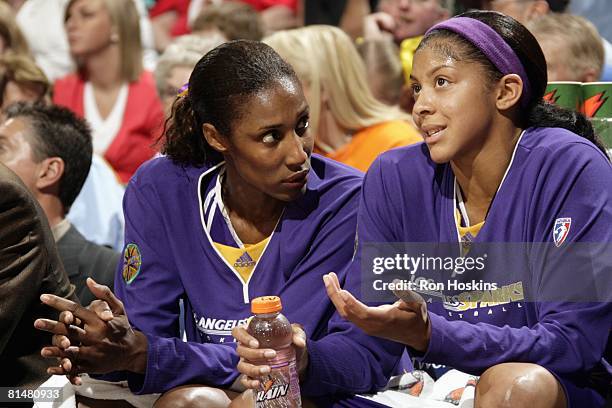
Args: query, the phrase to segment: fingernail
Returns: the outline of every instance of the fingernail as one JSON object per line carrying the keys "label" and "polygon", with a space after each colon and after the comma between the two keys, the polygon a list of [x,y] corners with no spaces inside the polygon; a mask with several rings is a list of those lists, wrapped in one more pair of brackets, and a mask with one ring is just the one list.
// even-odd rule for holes
{"label": "fingernail", "polygon": [[45,326],[44,325],[41,321],[36,320],[34,323],[34,327],[38,329],[40,329]]}
{"label": "fingernail", "polygon": [[46,294],[44,294],[40,296],[41,301],[45,302],[49,300],[50,298],[50,296]]}
{"label": "fingernail", "polygon": [[102,312],[102,317],[106,319],[106,318],[111,319],[113,318],[113,315],[111,311],[107,310],[106,310]]}
{"label": "fingernail", "polygon": [[51,356],[51,352],[48,350],[43,350],[42,349],[41,354],[46,357],[47,356]]}
{"label": "fingernail", "polygon": [[66,348],[70,347],[70,343],[69,340],[65,339],[60,342],[62,343],[60,343],[62,347],[66,349]]}
{"label": "fingernail", "polygon": [[252,341],[249,341],[249,346],[252,348],[258,348],[259,346],[258,341],[254,340],[250,340]]}
{"label": "fingernail", "polygon": [[323,276],[323,280],[325,285],[329,284],[328,283],[328,281],[329,279],[327,274],[326,274],[324,275]]}
{"label": "fingernail", "polygon": [[262,366],[264,367],[261,367],[259,371],[260,371],[261,374],[266,374],[270,372],[270,367],[266,366]]}
{"label": "fingernail", "polygon": [[269,358],[267,359],[274,358],[276,356],[276,352],[273,350],[266,350],[264,353],[264,357]]}

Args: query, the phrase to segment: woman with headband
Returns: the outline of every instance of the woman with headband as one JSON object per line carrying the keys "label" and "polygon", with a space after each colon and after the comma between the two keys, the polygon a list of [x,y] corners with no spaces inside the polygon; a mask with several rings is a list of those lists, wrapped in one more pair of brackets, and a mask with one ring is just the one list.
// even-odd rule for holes
{"label": "woman with headband", "polygon": [[[444,300],[424,303],[416,296],[407,296],[391,305],[368,307],[346,290],[342,289],[334,274],[324,276],[326,288],[340,315],[369,334],[402,343],[417,361],[445,365],[480,378],[475,399],[476,407],[530,407],[602,406],[610,381],[604,357],[612,322],[610,272],[612,232],[612,165],[584,116],[542,102],[547,81],[545,59],[534,37],[514,19],[495,12],[470,12],[432,27],[416,52],[411,80],[415,101],[413,117],[426,143],[383,153],[369,169],[363,185],[358,218],[359,249],[347,274],[349,281],[368,266],[366,243],[392,242],[415,243],[448,243],[457,261],[476,257],[485,243],[498,243],[487,248],[500,252],[506,262],[485,265],[485,275],[454,270],[436,283],[469,281],[482,276],[475,289],[454,290],[449,283],[434,293]],[[318,367],[323,383],[340,371],[347,354],[339,355],[330,344],[327,350],[316,349],[317,361],[326,360],[325,370]],[[265,350],[245,348],[251,338],[243,330],[235,330],[241,356],[247,360],[262,356]],[[250,386],[256,385],[257,368],[243,361],[239,370],[251,377],[245,382]],[[368,301],[368,293],[362,290],[361,297]],[[416,295],[408,290],[399,295]]]}
{"label": "woman with headband", "polygon": [[[294,70],[269,46],[255,41],[231,41],[211,50],[196,64],[189,81],[175,101],[162,146],[165,156],[150,161],[139,168],[126,189],[124,204],[126,224],[124,257],[116,275],[114,288],[120,301],[107,289],[88,281],[91,291],[111,307],[94,302],[91,306],[99,315],[60,298],[49,296],[43,302],[63,312],[59,321],[68,322],[73,314],[85,323],[85,331],[66,339],[63,324],[38,319],[35,327],[58,334],[42,355],[60,359],[61,366],[50,367],[49,373],[73,376],[81,372],[102,373],[125,370],[130,389],[137,394],[163,393],[155,407],[203,406],[208,407],[227,406],[241,389],[236,368],[238,361],[231,329],[249,319],[251,298],[273,294],[280,296],[287,319],[303,324],[304,330],[296,334],[299,341],[323,339],[330,330],[328,321],[335,311],[320,281],[329,270],[344,271],[352,257],[362,173],[320,156],[312,155],[313,139],[309,124],[309,108]],[[340,386],[327,394],[365,392],[386,385],[386,375],[396,364],[403,347],[399,344],[370,337],[343,321],[335,330],[352,334],[349,341],[359,344],[361,353],[350,360],[353,368],[337,379]],[[301,390],[307,398],[321,396],[316,373]],[[351,380],[356,369],[363,375],[358,383]]]}

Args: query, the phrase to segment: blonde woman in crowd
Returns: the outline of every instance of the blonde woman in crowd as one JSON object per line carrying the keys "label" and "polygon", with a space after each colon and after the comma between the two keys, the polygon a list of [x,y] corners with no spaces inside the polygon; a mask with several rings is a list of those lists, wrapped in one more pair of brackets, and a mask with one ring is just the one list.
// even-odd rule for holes
{"label": "blonde woman in crowd", "polygon": [[392,148],[418,142],[422,140],[418,133],[410,123],[410,117],[398,109],[384,104],[376,99],[369,88],[364,64],[349,36],[337,27],[323,25],[315,25],[297,29],[278,32],[263,40],[271,46],[288,62],[292,65],[301,81],[310,106],[310,124],[315,133],[315,151],[328,157],[365,171],[379,154]]}
{"label": "blonde woman in crowd", "polygon": [[54,102],[67,107],[86,118],[92,127],[93,133],[94,152],[103,156],[113,168],[122,182],[126,183],[140,165],[154,155],[151,145],[159,135],[163,124],[163,109],[157,94],[152,74],[143,70],[138,14],[133,2],[121,0],[70,0],[67,6],[65,17],[65,26],[72,55],[78,67],[77,72],[57,81],[54,92]]}
{"label": "blonde woman in crowd", "polygon": [[402,88],[404,85],[404,78],[402,64],[399,55],[399,49],[396,44],[383,38],[376,38],[372,39],[363,39],[357,43],[357,48],[365,64],[369,85],[375,97],[386,104],[394,106],[399,104]]}
{"label": "blonde woman in crowd", "polygon": [[1,54],[9,50],[19,54],[28,54],[30,53],[28,45],[23,35],[16,22],[14,13],[10,5],[4,2],[0,1],[0,54]]}

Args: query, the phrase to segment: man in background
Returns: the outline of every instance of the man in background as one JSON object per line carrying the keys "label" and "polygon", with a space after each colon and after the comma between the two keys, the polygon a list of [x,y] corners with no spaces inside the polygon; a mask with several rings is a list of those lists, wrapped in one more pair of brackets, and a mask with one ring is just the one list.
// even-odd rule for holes
{"label": "man in background", "polygon": [[[481,3],[481,8],[500,12],[508,15],[525,25],[551,13],[566,13],[570,4],[570,0],[483,0]],[[596,80],[608,81],[612,79],[612,45],[605,39],[601,38],[602,45],[604,48],[604,64],[601,77]]]}
{"label": "man in background", "polygon": [[562,13],[567,10],[570,0],[483,0],[481,8],[499,12],[510,16],[525,25],[528,21],[534,20],[551,12],[558,13]]}
{"label": "man in background", "polygon": [[39,203],[51,227],[61,260],[71,282],[76,288],[76,293],[82,304],[88,304],[95,299],[85,285],[86,278],[91,277],[98,282],[112,287],[116,267],[120,258],[120,254],[108,248],[87,241],[65,217],[82,187],[90,168],[92,153],[91,133],[85,122],[66,109],[55,106],[33,105],[20,103],[7,108],[6,119],[0,126],[0,161],[18,175]]}
{"label": "man in background", "polygon": [[594,25],[582,17],[570,14],[551,13],[528,22],[526,26],[535,36],[543,51],[547,62],[548,81],[562,81],[595,82],[600,78],[604,62],[604,50],[601,39]]}
{"label": "man in background", "polygon": [[454,5],[454,0],[381,0],[378,5],[378,12],[367,16],[364,25],[364,39],[376,37],[381,35],[390,34],[395,42],[400,45],[404,40],[424,35],[426,31],[434,25],[449,18],[453,15]]}

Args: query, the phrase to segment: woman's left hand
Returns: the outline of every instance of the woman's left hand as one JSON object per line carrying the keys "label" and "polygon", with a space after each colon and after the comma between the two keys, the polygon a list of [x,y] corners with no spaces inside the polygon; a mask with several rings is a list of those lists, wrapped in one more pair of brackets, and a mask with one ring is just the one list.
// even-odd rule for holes
{"label": "woman's left hand", "polygon": [[342,317],[352,322],[368,335],[380,337],[407,345],[420,352],[425,352],[428,348],[431,331],[426,305],[422,302],[406,302],[400,299],[393,304],[374,307],[369,307],[358,300],[348,291],[341,289],[337,276],[333,272],[323,277],[328,296],[331,300]]}
{"label": "woman's left hand", "polygon": [[[240,358],[237,368],[242,375],[241,382],[246,388],[255,389],[259,387],[259,378],[263,375],[270,373],[270,366],[266,365],[261,365],[262,362],[276,357],[276,351],[271,349],[259,348],[259,342],[252,336],[248,332],[246,326],[237,326],[232,331],[233,337],[239,342],[236,351]],[[308,355],[306,345],[306,335],[301,325],[293,323],[292,328],[293,333],[292,342],[296,355],[296,367],[298,375],[301,379],[305,374],[308,364]],[[259,360],[259,364],[253,363]]]}

